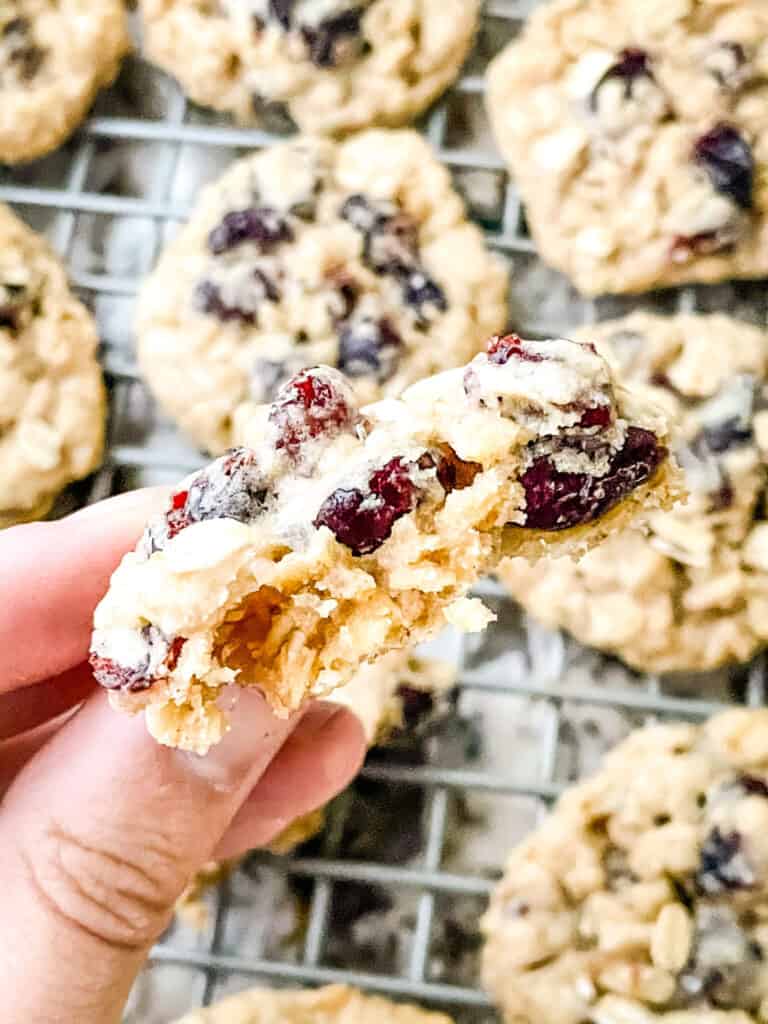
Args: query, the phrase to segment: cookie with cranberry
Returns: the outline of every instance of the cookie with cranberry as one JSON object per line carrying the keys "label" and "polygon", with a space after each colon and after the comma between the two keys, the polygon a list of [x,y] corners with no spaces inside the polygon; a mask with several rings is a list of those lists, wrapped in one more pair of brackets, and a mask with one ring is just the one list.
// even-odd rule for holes
{"label": "cookie with cranberry", "polygon": [[22,0],[10,0],[0,6],[0,102],[4,111],[0,129],[0,163],[15,163],[39,157],[60,145],[82,121],[99,89],[111,83],[130,44],[125,7],[122,0]]}
{"label": "cookie with cranberry", "polygon": [[238,994],[208,1008],[194,1011],[184,1016],[177,1024],[451,1024],[450,1018],[440,1013],[430,1012],[409,1004],[396,1004],[377,996],[369,996],[343,985],[333,985],[321,989],[300,991],[284,990],[254,989]]}
{"label": "cookie with cranberry", "polygon": [[[419,736],[446,713],[450,706],[455,674],[447,662],[416,656],[412,651],[392,651],[374,663],[362,665],[352,681],[333,692],[328,699],[352,710],[361,722],[369,748],[383,746],[406,733],[417,742]],[[208,908],[203,898],[204,893],[228,874],[237,861],[221,862],[211,861],[197,873],[176,906],[176,910],[186,922],[197,928],[203,927],[208,921]],[[288,854],[321,831],[325,823],[325,808],[320,808],[291,822],[269,845],[270,852]]]}
{"label": "cookie with cranberry", "polygon": [[277,116],[282,124],[288,117],[305,132],[336,135],[373,126],[401,127],[427,108],[457,76],[472,43],[478,20],[480,0],[231,0],[202,4],[193,0],[140,0],[146,51],[151,60],[178,79],[187,94],[196,102],[234,115],[241,123],[270,125]]}
{"label": "cookie with cranberry", "polygon": [[545,823],[512,852],[481,925],[485,938],[482,967],[483,982],[509,1024],[620,1024],[759,1024],[768,1009],[768,734],[768,710],[733,709],[703,724],[659,724],[635,732],[607,756],[598,774],[566,791]]}
{"label": "cookie with cranberry", "polygon": [[584,294],[632,292],[685,283],[763,277],[768,271],[768,6],[761,0],[553,0],[535,10],[522,34],[490,66],[488,81],[488,105],[496,137],[517,181],[526,209],[527,220],[544,260],[568,275]]}
{"label": "cookie with cranberry", "polygon": [[98,340],[95,323],[86,309],[71,293],[64,268],[44,240],[18,219],[8,207],[0,204],[0,417],[0,528],[42,516],[49,510],[57,493],[70,483],[87,475],[99,464],[103,447],[105,399],[102,377],[96,355]]}
{"label": "cookie with cranberry", "polygon": [[287,382],[251,425],[250,446],[235,449],[184,481],[117,570],[95,616],[92,669],[119,709],[145,712],[149,729],[161,742],[204,752],[226,731],[226,719],[216,699],[227,685],[258,686],[278,714],[286,714],[311,697],[326,695],[350,680],[363,664],[427,638],[448,621],[471,631],[490,621],[483,605],[465,596],[470,586],[506,552],[537,558],[555,550],[581,550],[650,507],[668,504],[677,494],[677,472],[667,458],[666,423],[655,408],[614,386],[606,364],[590,346],[563,340],[526,342],[513,335],[492,340],[487,354],[411,386],[402,396],[359,408],[349,381],[334,368],[304,370]]}
{"label": "cookie with cranberry", "polygon": [[187,225],[170,245],[142,290],[138,319],[139,357],[150,386],[165,409],[206,449],[217,454],[235,442],[238,420],[272,399],[278,387],[301,368],[324,363],[344,371],[362,402],[400,393],[410,383],[437,370],[464,363],[482,347],[488,335],[503,328],[506,318],[506,268],[486,250],[480,230],[467,221],[463,204],[451,187],[449,175],[417,133],[373,130],[341,144],[309,138],[293,140],[245,157],[203,193]]}
{"label": "cookie with cranberry", "polygon": [[662,317],[638,313],[621,320],[607,322],[576,332],[575,337],[593,340],[621,380],[631,387],[653,386],[653,397],[674,423],[675,450],[690,495],[688,503],[650,517],[647,535],[633,531],[612,537],[577,563],[558,558],[534,569],[520,561],[504,564],[499,571],[511,592],[532,614],[553,626],[564,627],[584,643],[615,653],[634,667],[651,672],[713,668],[728,662],[746,661],[768,642],[768,523],[765,518],[768,487],[768,333],[722,315]]}

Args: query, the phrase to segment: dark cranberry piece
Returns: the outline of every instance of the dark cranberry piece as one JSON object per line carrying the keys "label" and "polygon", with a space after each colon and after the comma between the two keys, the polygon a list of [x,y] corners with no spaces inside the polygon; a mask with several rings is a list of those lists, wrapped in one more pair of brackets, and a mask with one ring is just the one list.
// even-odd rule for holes
{"label": "dark cranberry piece", "polygon": [[110,690],[121,690],[129,692],[138,692],[148,689],[154,681],[146,676],[149,665],[149,659],[139,667],[128,667],[120,665],[108,658],[91,655],[90,660],[90,666],[97,682],[103,687]]}
{"label": "dark cranberry piece", "polygon": [[356,322],[344,324],[339,333],[339,345],[338,366],[340,370],[350,377],[373,376],[381,383],[389,379],[394,374],[403,343],[401,338],[386,318],[376,320],[366,318]]}
{"label": "dark cranberry piece", "polygon": [[603,428],[609,426],[612,421],[612,413],[610,405],[605,404],[588,409],[581,416],[579,422],[579,426],[586,428],[598,427]]}
{"label": "dark cranberry piece", "polygon": [[739,777],[738,784],[743,791],[748,795],[753,796],[757,796],[768,799],[768,782],[764,779],[757,776],[745,774]]}
{"label": "dark cranberry piece", "polygon": [[296,0],[269,0],[269,16],[280,24],[287,32],[291,27],[292,16]]}
{"label": "dark cranberry piece", "polygon": [[254,521],[265,508],[268,491],[258,464],[256,453],[246,448],[238,448],[212,463],[194,477],[185,488],[174,493],[163,519],[150,525],[144,535],[144,551],[149,555],[164,548],[167,542],[193,523],[216,518],[229,518],[245,523]]}
{"label": "dark cranberry piece", "polygon": [[280,388],[269,415],[269,421],[277,428],[278,436],[275,446],[295,456],[306,441],[324,436],[329,437],[352,428],[356,418],[356,410],[353,397],[348,384],[340,374],[327,368],[322,367],[301,371]]}
{"label": "dark cranberry piece", "polygon": [[224,302],[219,288],[212,282],[207,280],[200,283],[195,290],[194,301],[196,308],[201,312],[213,315],[223,322],[237,321],[247,325],[255,325],[257,321],[256,311],[246,310],[237,306],[228,305]]}
{"label": "dark cranberry piece", "polygon": [[279,212],[269,207],[257,207],[228,212],[208,236],[208,246],[213,255],[220,255],[245,242],[254,242],[264,251],[268,251],[279,243],[293,240],[293,231],[288,223]]}
{"label": "dark cranberry piece", "polygon": [[357,489],[337,489],[323,503],[314,521],[315,527],[327,526],[338,541],[346,546],[357,556],[369,554],[378,549],[390,536],[395,522],[414,508],[417,500],[417,489],[411,477],[409,465],[400,458],[395,458],[369,477],[367,493]]}
{"label": "dark cranberry piece", "polygon": [[753,193],[755,170],[754,158],[750,146],[737,129],[727,123],[720,123],[709,132],[699,138],[694,146],[694,159],[704,169],[716,191],[727,196],[743,209],[748,211],[753,205]]}
{"label": "dark cranberry piece", "polygon": [[701,893],[712,896],[718,895],[726,891],[735,891],[749,888],[755,884],[755,875],[744,854],[742,838],[738,832],[722,833],[719,828],[714,827],[701,846],[699,867],[696,876],[696,883]]}
{"label": "dark cranberry piece", "polygon": [[435,702],[434,696],[428,691],[402,684],[397,688],[397,696],[400,701],[404,727],[413,728],[426,718],[434,710]]}
{"label": "dark cranberry piece", "polygon": [[624,98],[631,99],[634,83],[640,78],[654,79],[651,71],[649,55],[643,50],[636,48],[626,48],[620,52],[618,61],[607,70],[598,82],[590,96],[589,105],[594,112],[597,108],[599,91],[606,82],[619,80],[624,83]]}
{"label": "dark cranberry piece", "polygon": [[415,310],[419,323],[427,324],[434,312],[442,313],[447,310],[448,304],[444,293],[438,284],[421,270],[417,269],[404,274],[402,280],[404,305]]}
{"label": "dark cranberry piece", "polygon": [[176,667],[183,648],[187,641],[187,638],[179,636],[174,638],[169,646],[168,653],[165,660],[165,665],[171,673]]}
{"label": "dark cranberry piece", "polygon": [[670,256],[673,262],[682,263],[694,258],[699,258],[732,248],[736,240],[736,235],[728,231],[710,231],[691,236],[677,235],[673,240],[670,252]]}
{"label": "dark cranberry piece", "polygon": [[378,273],[406,274],[417,269],[418,253],[418,234],[415,223],[405,214],[399,212],[393,204],[369,199],[360,193],[347,197],[340,210],[340,216],[364,235],[363,256],[365,264]]}
{"label": "dark cranberry piece", "polygon": [[613,456],[608,473],[600,478],[583,473],[562,472],[556,468],[550,456],[537,457],[521,477],[526,496],[526,526],[530,528],[553,531],[569,528],[592,521],[602,515],[640,485],[649,479],[666,456],[666,449],[660,446],[654,434],[641,428],[630,427],[627,431],[624,447]]}
{"label": "dark cranberry piece", "polygon": [[511,334],[504,336],[497,336],[491,339],[487,347],[488,361],[496,365],[505,365],[513,357],[518,360],[530,362],[541,362],[545,360],[541,354],[527,350],[521,338],[515,334]]}
{"label": "dark cranberry piece", "polygon": [[360,36],[363,8],[354,8],[323,20],[317,27],[303,26],[301,30],[302,37],[308,47],[310,60],[318,67],[327,68],[336,66],[338,54],[338,45],[345,36]]}
{"label": "dark cranberry piece", "polygon": [[733,418],[721,423],[704,427],[700,436],[702,440],[713,453],[723,453],[732,448],[749,443],[753,435],[751,425],[746,426],[737,418]]}

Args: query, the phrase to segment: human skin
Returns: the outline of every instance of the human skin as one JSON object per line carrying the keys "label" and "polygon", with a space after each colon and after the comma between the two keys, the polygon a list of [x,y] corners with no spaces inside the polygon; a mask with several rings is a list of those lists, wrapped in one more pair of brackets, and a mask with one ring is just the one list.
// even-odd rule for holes
{"label": "human skin", "polygon": [[108,1024],[119,1021],[129,990],[151,947],[169,923],[175,902],[191,875],[207,860],[234,856],[269,841],[291,821],[330,800],[357,772],[366,748],[362,728],[351,711],[318,701],[287,720],[276,719],[256,691],[238,691],[232,730],[204,759],[156,744],[140,719],[114,713],[86,666],[93,610],[121,556],[134,544],[147,518],[162,504],[163,493],[145,490],[103,502],[58,522],[19,526],[0,532],[0,881],[4,890],[0,913],[0,989],[3,993],[3,1020],[11,1024]]}

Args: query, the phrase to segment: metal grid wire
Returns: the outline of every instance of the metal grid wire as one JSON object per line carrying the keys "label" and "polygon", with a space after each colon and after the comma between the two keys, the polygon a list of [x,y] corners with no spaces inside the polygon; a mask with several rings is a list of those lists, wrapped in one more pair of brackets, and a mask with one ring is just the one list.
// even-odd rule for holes
{"label": "metal grid wire", "polygon": [[[447,1009],[463,1022],[496,1019],[477,981],[477,918],[509,847],[533,826],[564,785],[592,767],[606,746],[645,721],[667,717],[702,718],[731,699],[756,704],[764,702],[763,661],[738,671],[676,681],[634,675],[611,661],[524,621],[490,580],[478,589],[499,612],[499,623],[480,639],[450,640],[458,668],[459,693],[448,738],[438,732],[423,741],[418,756],[381,755],[370,760],[356,786],[335,804],[323,835],[308,852],[282,859],[260,855],[210,896],[212,915],[202,932],[177,924],[158,946],[129,1014],[129,1021],[159,1022],[258,980],[278,984],[344,982]],[[132,303],[140,277],[151,268],[164,241],[184,218],[200,182],[215,176],[237,152],[273,141],[265,132],[241,130],[191,106],[166,78],[134,58],[69,147],[34,166],[0,174],[0,198],[16,205],[32,224],[46,231],[69,266],[72,279],[99,318],[111,402],[109,460],[92,481],[69,496],[70,502],[93,501],[137,483],[175,480],[202,461],[157,413],[136,371],[131,338]],[[670,311],[722,308],[765,322],[760,290],[747,284],[685,289],[632,301],[584,301],[537,260],[516,192],[510,185],[482,114],[483,71],[486,60],[516,33],[537,0],[487,0],[476,52],[458,82],[424,122],[423,129],[452,173],[493,248],[508,256],[513,266],[511,320],[521,334],[545,335],[640,305]],[[412,847],[399,850],[386,841],[387,831],[400,841],[412,829]],[[387,806],[398,811],[387,827],[374,816]],[[362,910],[381,909],[381,916],[352,912],[348,904],[362,901]],[[373,921],[374,939],[359,932],[365,919]],[[361,805],[373,814],[354,827]]]}

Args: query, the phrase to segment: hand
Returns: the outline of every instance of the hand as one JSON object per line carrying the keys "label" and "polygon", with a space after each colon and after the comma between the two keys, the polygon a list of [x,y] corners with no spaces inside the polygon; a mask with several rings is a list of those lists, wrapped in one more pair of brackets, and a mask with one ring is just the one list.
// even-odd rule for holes
{"label": "hand", "polygon": [[289,720],[276,719],[256,691],[241,691],[228,736],[204,758],[159,746],[147,733],[141,716],[133,718],[110,710],[105,693],[97,688],[86,663],[93,610],[122,554],[133,545],[144,523],[162,499],[156,492],[144,491],[103,502],[59,522],[17,526],[0,533],[0,880],[4,891],[0,908],[0,985],[3,1021],[12,1024],[107,1024],[118,1021],[131,986],[148,953],[171,919],[174,903],[197,868],[211,858],[232,856],[269,841],[296,817],[325,803],[348,782],[360,766],[365,746],[361,725],[350,712],[321,702]]}

